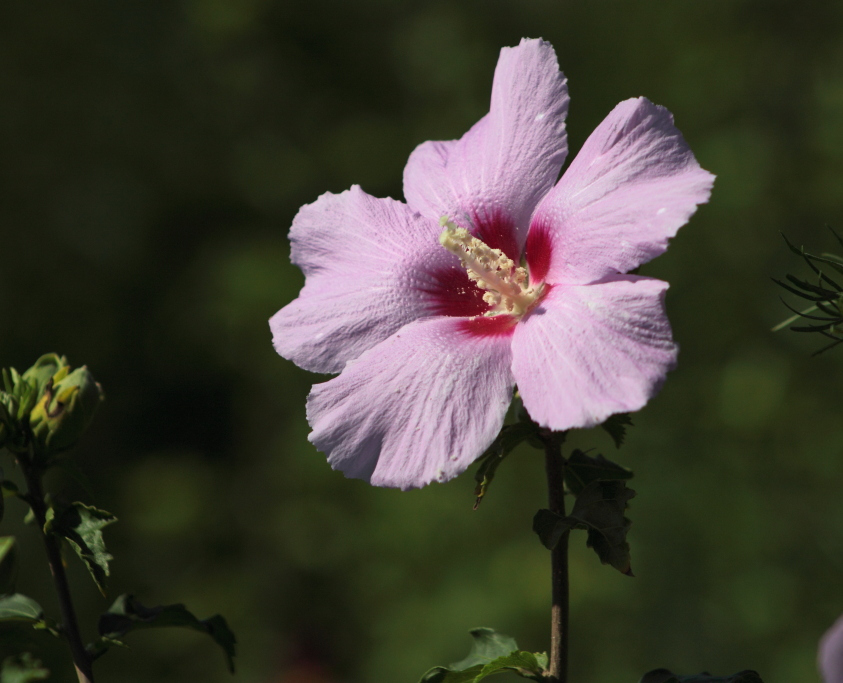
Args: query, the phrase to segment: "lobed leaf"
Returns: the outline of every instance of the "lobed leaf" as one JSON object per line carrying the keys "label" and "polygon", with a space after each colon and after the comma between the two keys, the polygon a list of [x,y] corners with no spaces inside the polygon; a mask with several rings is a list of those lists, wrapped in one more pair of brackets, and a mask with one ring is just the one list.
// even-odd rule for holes
{"label": "lobed leaf", "polygon": [[79,502],[75,502],[70,505],[58,508],[49,508],[47,515],[47,522],[44,529],[45,533],[55,533],[65,538],[84,562],[101,592],[105,596],[105,580],[110,572],[108,563],[113,558],[106,550],[101,529],[118,520],[113,514]]}
{"label": "lobed leaf", "polygon": [[590,456],[577,448],[571,454],[567,462],[565,470],[565,482],[568,488],[577,497],[585,487],[594,481],[603,480],[627,480],[633,478],[633,472],[609,460],[600,454],[594,457]]}
{"label": "lobed leaf", "polygon": [[625,439],[627,426],[633,426],[632,417],[627,413],[618,413],[611,416],[600,425],[612,438],[617,448],[620,448]]}
{"label": "lobed leaf", "polygon": [[214,615],[208,619],[200,620],[187,610],[183,604],[176,604],[152,607],[145,607],[131,595],[125,594],[117,598],[107,612],[101,615],[98,625],[99,639],[87,647],[94,656],[99,656],[112,645],[123,645],[122,638],[130,631],[153,628],[179,627],[192,629],[208,635],[221,647],[225,654],[229,670],[233,673],[236,639],[222,615]]}
{"label": "lobed leaf", "polygon": [[493,674],[511,671],[523,677],[539,681],[543,680],[547,664],[547,656],[543,653],[532,653],[518,650],[515,640],[488,628],[477,628],[470,632],[474,641],[471,652],[465,659],[446,667],[434,667],[423,676],[420,683],[476,683]]}
{"label": "lobed leaf", "polygon": [[632,522],[623,515],[628,502],[636,493],[622,481],[612,481],[595,480],[583,488],[577,497],[570,515],[565,517],[546,509],[538,511],[534,517],[533,528],[547,549],[553,549],[565,533],[573,529],[583,529],[588,531],[587,546],[594,549],[602,563],[611,565],[625,575],[632,576],[630,551],[626,536]]}

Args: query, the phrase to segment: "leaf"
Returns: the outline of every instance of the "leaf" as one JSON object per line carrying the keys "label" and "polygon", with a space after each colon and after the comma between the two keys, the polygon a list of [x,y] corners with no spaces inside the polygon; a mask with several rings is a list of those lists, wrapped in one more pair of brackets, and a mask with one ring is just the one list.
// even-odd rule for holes
{"label": "leaf", "polygon": [[488,628],[476,628],[469,632],[474,640],[471,652],[465,659],[446,667],[434,667],[421,678],[421,683],[476,683],[491,675],[509,670],[527,678],[539,681],[543,679],[548,657],[543,653],[532,653],[518,650],[515,640]]}
{"label": "leaf", "polygon": [[620,448],[625,439],[627,426],[634,426],[631,417],[628,413],[618,413],[611,416],[600,425],[612,438],[617,448]]}
{"label": "leaf", "polygon": [[0,594],[7,594],[13,591],[17,576],[18,570],[18,557],[16,541],[15,537],[11,536],[0,537]]}
{"label": "leaf", "polygon": [[628,501],[635,496],[635,491],[628,488],[623,481],[596,481],[588,485],[577,498],[570,516],[588,527],[588,536],[587,545],[595,550],[602,563],[609,564],[625,575],[632,576],[630,550],[625,537],[632,523],[624,514]]}
{"label": "leaf", "polygon": [[517,446],[524,441],[534,437],[538,434],[539,427],[531,422],[519,422],[504,426],[496,439],[481,457],[482,462],[474,476],[477,483],[474,493],[476,497],[474,507],[475,511],[485,495],[498,467],[506,456]]}
{"label": "leaf", "polygon": [[0,683],[27,683],[38,680],[44,680],[49,678],[49,670],[42,667],[41,662],[29,653],[25,652],[18,655],[11,656],[4,659],[0,668]]}
{"label": "leaf", "polygon": [[110,574],[108,562],[113,558],[106,550],[101,529],[118,520],[113,514],[79,502],[75,502],[70,505],[56,509],[50,508],[47,514],[47,522],[44,529],[45,533],[55,533],[67,539],[70,544],[88,568],[101,593],[105,594],[105,578]]}
{"label": "leaf", "polygon": [[544,680],[544,673],[548,663],[547,655],[543,653],[532,653],[525,651],[517,651],[496,659],[484,666],[480,673],[474,680],[479,681],[488,676],[495,673],[501,673],[507,670],[511,670],[523,677],[539,681]]}
{"label": "leaf", "polygon": [[564,533],[576,527],[576,521],[570,517],[565,517],[547,509],[541,509],[535,515],[533,521],[533,530],[539,537],[542,543],[547,549],[551,550],[555,548]]}
{"label": "leaf", "polygon": [[600,480],[627,480],[633,478],[633,472],[607,459],[601,453],[594,457],[589,456],[578,448],[572,452],[568,460],[565,471],[565,482],[569,490],[576,496],[590,483]]}
{"label": "leaf", "polygon": [[688,676],[681,676],[673,673],[666,669],[657,669],[647,673],[641,678],[639,683],[764,683],[758,673],[752,670],[745,670],[730,676],[713,676],[704,672],[700,674]]}
{"label": "leaf", "polygon": [[216,615],[204,620],[199,620],[181,604],[159,606],[148,608],[139,603],[132,595],[124,594],[117,598],[107,612],[101,615],[98,625],[100,639],[88,646],[89,652],[100,654],[110,645],[115,644],[122,645],[122,637],[131,631],[151,628],[180,627],[192,629],[209,635],[223,650],[226,656],[228,668],[233,674],[236,639],[222,615]]}
{"label": "leaf", "polygon": [[570,515],[565,517],[548,510],[539,510],[534,517],[533,528],[547,549],[553,549],[565,533],[573,528],[588,530],[587,546],[594,549],[603,564],[609,564],[626,575],[632,576],[629,547],[625,537],[632,522],[623,515],[628,502],[636,493],[627,487],[623,481],[593,481],[583,488],[577,497]]}
{"label": "leaf", "polygon": [[39,604],[32,599],[20,593],[0,595],[0,621],[12,621],[28,623],[34,623],[41,622],[43,617],[43,611]]}

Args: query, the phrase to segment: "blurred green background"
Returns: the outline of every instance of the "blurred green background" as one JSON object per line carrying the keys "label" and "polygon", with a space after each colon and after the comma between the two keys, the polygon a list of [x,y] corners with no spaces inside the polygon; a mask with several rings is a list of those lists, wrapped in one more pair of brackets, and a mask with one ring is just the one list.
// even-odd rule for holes
{"label": "blurred green background", "polygon": [[[413,683],[428,667],[462,658],[471,626],[492,625],[533,650],[547,649],[549,559],[529,527],[544,498],[542,457],[526,448],[508,459],[482,507],[472,513],[472,475],[410,493],[376,489],[333,472],[308,442],[303,402],[314,377],[274,354],[266,320],[296,295],[303,278],[289,262],[286,233],[298,206],[357,182],[372,195],[402,198],[401,173],[408,154],[423,140],[457,138],[486,111],[498,49],[539,35],[554,43],[571,88],[569,129],[572,153],[619,100],[642,94],[670,109],[702,165],[718,175],[712,199],[674,239],[670,251],[642,272],[671,281],[668,306],[682,355],[662,393],[644,410],[619,454],[603,433],[576,436],[636,470],[632,516],[633,580],[599,564],[580,536],[572,540],[572,680],[582,683],[633,683],[648,669],[664,666],[686,673],[757,668],[767,683],[814,682],[816,641],[843,609],[843,349],[811,359],[822,340],[769,329],[788,314],[769,278],[804,269],[785,248],[778,231],[818,252],[835,246],[824,224],[843,229],[843,2],[758,0],[653,1],[495,0],[440,2],[384,0],[94,0],[69,3],[4,2],[0,8],[0,364],[26,368],[46,350],[89,364],[108,396],[76,457],[91,486],[55,475],[52,486],[115,512],[121,521],[105,532],[114,559],[110,598],[102,598],[75,559],[70,568],[86,635],[92,637],[96,615],[120,592],[133,592],[146,604],[183,602],[201,617],[222,611],[239,637],[238,680],[244,683]],[[129,635],[131,649],[110,652],[98,664],[98,681],[229,681],[222,656],[209,640],[191,632],[157,631]],[[18,587],[56,612],[41,549],[12,503],[0,531],[20,536],[25,558]],[[44,634],[3,627],[0,650],[37,652],[53,669],[53,681],[74,681],[63,645]]]}

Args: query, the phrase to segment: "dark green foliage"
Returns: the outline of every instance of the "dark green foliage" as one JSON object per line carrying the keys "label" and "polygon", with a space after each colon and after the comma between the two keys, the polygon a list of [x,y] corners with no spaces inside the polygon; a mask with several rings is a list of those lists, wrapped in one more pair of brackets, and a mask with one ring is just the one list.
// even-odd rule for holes
{"label": "dark green foliage", "polygon": [[585,487],[593,482],[600,480],[627,480],[633,478],[633,472],[607,459],[601,453],[593,457],[576,448],[568,458],[565,470],[565,484],[570,492],[578,496]]}
{"label": "dark green foliage", "polygon": [[577,497],[572,510],[566,518],[548,510],[541,510],[536,513],[533,523],[533,528],[542,542],[548,549],[552,549],[565,533],[573,529],[582,529],[588,532],[587,545],[595,550],[602,563],[610,565],[622,573],[631,576],[630,551],[626,538],[631,522],[624,514],[628,502],[636,493],[627,487],[622,481],[593,481],[584,488]]}
{"label": "dark green foliage", "polygon": [[207,619],[201,620],[196,617],[181,604],[151,607],[145,607],[132,596],[127,594],[118,597],[108,611],[99,618],[98,629],[100,638],[89,646],[89,651],[95,656],[101,656],[111,645],[123,645],[122,640],[125,635],[135,630],[175,627],[188,628],[208,635],[223,649],[229,670],[233,673],[236,644],[236,638],[221,615],[215,615]]}
{"label": "dark green foliage", "polygon": [[471,652],[466,658],[447,667],[434,667],[422,677],[420,683],[477,683],[490,675],[510,671],[523,677],[538,681],[543,680],[543,675],[548,663],[546,653],[532,653],[518,650],[515,640],[488,628],[476,628],[469,632],[474,640]]}
{"label": "dark green foliage", "polygon": [[41,622],[43,618],[43,611],[39,604],[32,599],[20,593],[0,595],[0,621],[14,621],[33,624]]}
{"label": "dark green foliage", "polygon": [[27,652],[18,655],[10,656],[5,658],[0,666],[0,683],[29,683],[32,681],[45,680],[49,678],[50,671],[43,667],[40,661]]}
{"label": "dark green foliage", "polygon": [[[793,326],[789,329],[798,332],[816,332],[833,341],[813,354],[816,355],[834,347],[843,341],[843,287],[828,274],[831,270],[838,276],[843,274],[843,257],[833,254],[814,255],[805,251],[804,247],[798,249],[783,235],[788,248],[803,259],[813,273],[817,283],[812,283],[789,274],[786,277],[788,284],[774,278],[774,282],[790,293],[813,304],[801,311],[794,308],[783,300],[784,305],[795,314],[775,327],[774,331],[780,329],[799,319],[810,321],[810,324]],[[843,246],[843,240],[832,230],[837,241]]]}
{"label": "dark green foliage", "polygon": [[626,428],[633,425],[631,416],[627,413],[618,413],[611,416],[600,425],[612,438],[618,449],[623,444],[626,434]]}
{"label": "dark green foliage", "polygon": [[45,533],[53,533],[65,538],[85,564],[101,592],[105,595],[105,579],[110,574],[109,561],[114,558],[106,551],[102,529],[118,519],[109,512],[75,501],[71,505],[48,509]]}

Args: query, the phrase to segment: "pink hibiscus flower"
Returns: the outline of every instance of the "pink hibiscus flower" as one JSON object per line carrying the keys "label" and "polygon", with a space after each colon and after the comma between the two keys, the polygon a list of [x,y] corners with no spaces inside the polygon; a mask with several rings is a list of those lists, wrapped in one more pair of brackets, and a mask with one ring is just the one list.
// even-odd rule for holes
{"label": "pink hibiscus flower", "polygon": [[843,617],[840,617],[828,630],[821,639],[818,652],[818,666],[824,683],[843,683]]}
{"label": "pink hibiscus flower", "polygon": [[501,429],[516,383],[526,409],[538,424],[556,431],[596,425],[614,413],[638,410],[657,392],[678,353],[664,309],[665,281],[623,274],[666,251],[667,242],[709,196],[714,176],[701,169],[666,110],[641,97],[620,103],[599,126],[557,183],[568,150],[564,122],[570,98],[552,46],[540,40],[523,40],[518,47],[503,49],[495,72],[490,111],[459,140],[423,143],[411,154],[404,172],[405,203],[369,196],[356,186],[340,194],[326,193],[299,211],[291,228],[292,258],[307,278],[299,297],[270,319],[277,352],[307,370],[340,375],[313,388],[306,406],[312,441],[335,469],[377,485],[408,489],[455,477],[485,451]]}

